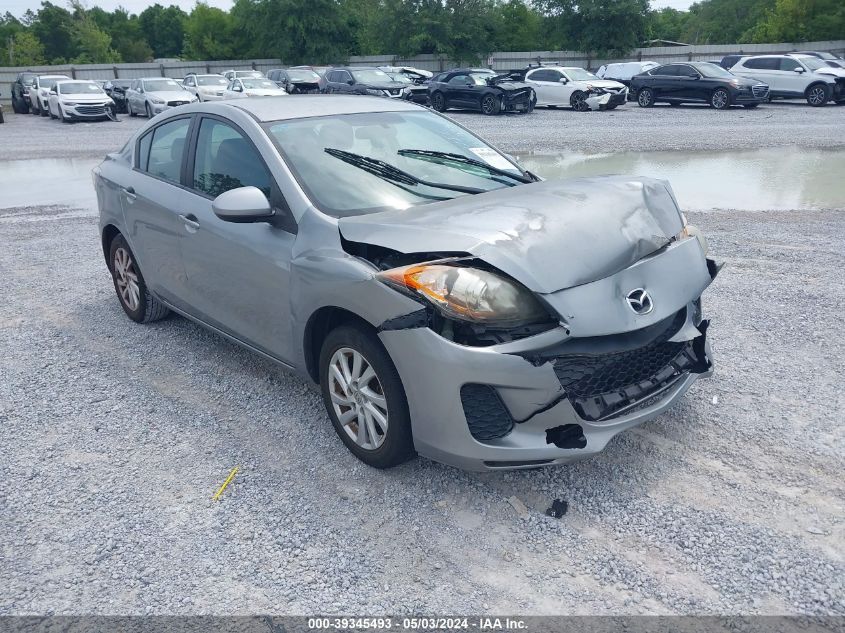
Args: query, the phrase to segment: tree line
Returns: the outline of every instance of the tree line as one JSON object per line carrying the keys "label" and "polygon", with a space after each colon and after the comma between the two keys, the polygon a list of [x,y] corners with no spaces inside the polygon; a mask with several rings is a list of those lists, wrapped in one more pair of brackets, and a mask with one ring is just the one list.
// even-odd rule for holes
{"label": "tree line", "polygon": [[651,11],[648,0],[236,0],[229,12],[198,2],[189,13],[174,5],[154,4],[137,15],[120,8],[110,12],[72,0],[65,7],[43,0],[40,9],[17,17],[8,12],[0,18],[0,65],[21,66],[46,64],[144,62],[159,58],[178,58],[192,60],[279,58],[288,64],[340,62],[350,55],[396,54],[406,56],[427,53],[475,63],[492,51],[579,50],[601,56],[623,56],[647,40],[661,39],[692,44],[710,44],[824,40],[845,38],[845,3],[841,0],[700,0],[684,12],[669,8]]}

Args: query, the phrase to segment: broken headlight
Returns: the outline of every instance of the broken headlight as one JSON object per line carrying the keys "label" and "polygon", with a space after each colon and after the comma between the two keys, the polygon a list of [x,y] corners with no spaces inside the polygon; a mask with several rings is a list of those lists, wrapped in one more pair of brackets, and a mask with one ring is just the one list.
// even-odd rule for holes
{"label": "broken headlight", "polygon": [[709,246],[706,238],[698,227],[687,223],[687,217],[682,213],[683,228],[675,237],[677,241],[691,237],[696,237],[699,241],[705,256],[708,254]]}
{"label": "broken headlight", "polygon": [[446,264],[433,263],[412,265],[384,271],[376,274],[381,281],[421,295],[439,309],[444,316],[458,320],[487,324],[510,325],[529,323],[549,318],[546,311],[530,291],[516,282],[485,270]]}

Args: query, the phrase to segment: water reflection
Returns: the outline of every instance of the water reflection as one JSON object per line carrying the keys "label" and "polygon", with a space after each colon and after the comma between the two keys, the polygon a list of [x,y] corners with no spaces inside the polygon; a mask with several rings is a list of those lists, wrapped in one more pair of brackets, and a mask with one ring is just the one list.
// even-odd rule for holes
{"label": "water reflection", "polygon": [[640,175],[669,179],[682,207],[691,210],[733,209],[752,210],[783,210],[807,208],[845,208],[845,150],[811,150],[791,147],[723,152],[682,152],[672,151],[635,153],[629,152],[611,154],[543,153],[526,152],[515,154],[524,167],[546,178],[566,178],[613,174]]}
{"label": "water reflection", "polygon": [[96,196],[93,185],[91,171],[102,159],[66,159],[47,159],[0,161],[0,208],[6,208],[42,205],[59,205],[96,210]]}

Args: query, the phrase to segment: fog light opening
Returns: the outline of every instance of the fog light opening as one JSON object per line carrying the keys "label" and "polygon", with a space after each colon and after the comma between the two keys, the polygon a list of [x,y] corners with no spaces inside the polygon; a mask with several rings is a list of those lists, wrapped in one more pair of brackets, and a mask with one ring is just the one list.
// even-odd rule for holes
{"label": "fog light opening", "polygon": [[577,424],[568,424],[552,428],[546,430],[546,440],[547,444],[553,444],[558,447],[564,449],[582,449],[586,447],[587,441],[581,426]]}

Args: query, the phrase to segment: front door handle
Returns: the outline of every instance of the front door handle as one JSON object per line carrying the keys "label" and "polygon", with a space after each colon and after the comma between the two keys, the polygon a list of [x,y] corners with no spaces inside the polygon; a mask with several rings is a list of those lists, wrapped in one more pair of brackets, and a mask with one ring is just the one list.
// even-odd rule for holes
{"label": "front door handle", "polygon": [[134,188],[130,186],[126,188],[122,188],[122,191],[126,197],[129,202],[134,202],[137,196]]}
{"label": "front door handle", "polygon": [[195,215],[191,214],[186,215],[180,214],[178,217],[183,221],[186,227],[189,231],[194,232],[200,228],[200,224]]}

